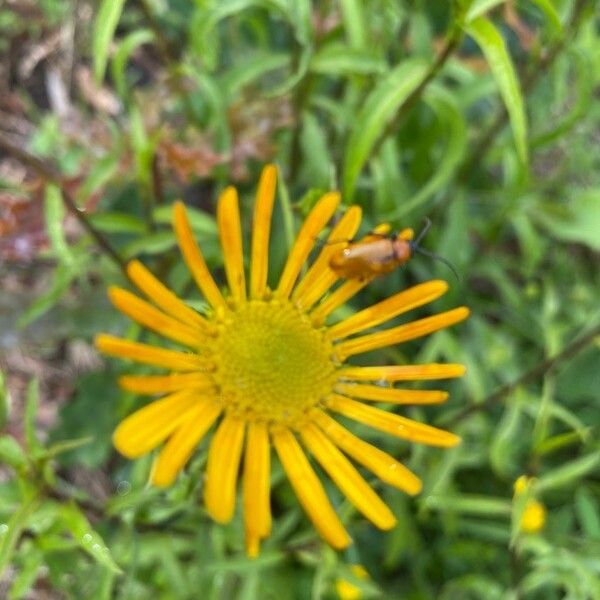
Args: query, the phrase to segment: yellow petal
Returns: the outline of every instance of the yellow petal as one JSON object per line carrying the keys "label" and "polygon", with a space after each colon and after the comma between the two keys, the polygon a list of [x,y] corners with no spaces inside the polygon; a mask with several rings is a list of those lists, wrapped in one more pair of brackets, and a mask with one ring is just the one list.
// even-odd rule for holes
{"label": "yellow petal", "polygon": [[357,206],[351,206],[336,225],[332,229],[318,257],[293,291],[292,298],[296,304],[306,310],[316,302],[339,277],[328,267],[331,257],[345,247],[355,234],[360,224],[362,210]]}
{"label": "yellow petal", "polygon": [[467,318],[470,311],[465,307],[460,307],[455,309],[431,316],[386,330],[343,341],[336,346],[338,358],[342,361],[349,356],[366,352],[383,347],[397,344],[417,338],[455,324]]}
{"label": "yellow petal", "polygon": [[319,533],[333,548],[342,549],[351,544],[351,539],[341,522],[335,510],[329,501],[322,485],[307,459],[302,449],[291,431],[284,429],[272,430],[272,440],[280,460],[298,499]]}
{"label": "yellow petal", "polygon": [[200,400],[197,394],[192,391],[184,390],[173,394],[151,403],[129,416],[120,423],[113,434],[113,442],[118,451],[129,458],[136,458],[149,452],[157,446],[172,433],[185,418],[188,411],[196,405]]}
{"label": "yellow petal", "polygon": [[227,305],[220,291],[211,275],[201,252],[195,241],[193,233],[187,217],[185,206],[181,201],[174,203],[173,222],[174,228],[183,257],[195,281],[205,298],[214,308],[227,309]]}
{"label": "yellow petal", "polygon": [[208,456],[205,491],[204,498],[207,511],[214,520],[220,523],[228,523],[234,515],[236,492],[236,485],[244,435],[245,422],[241,419],[229,415],[224,418],[216,432],[211,443]]}
{"label": "yellow petal", "polygon": [[164,487],[171,485],[181,470],[188,461],[195,448],[218,417],[222,409],[217,403],[209,400],[202,400],[192,410],[188,411],[184,420],[170,438],[161,451],[152,473],[152,483],[157,486]]}
{"label": "yellow petal", "polygon": [[412,365],[398,365],[363,367],[345,367],[337,371],[340,379],[367,381],[386,381],[390,382],[401,381],[431,380],[460,377],[464,375],[466,371],[465,365],[457,364],[442,364],[430,363],[432,364]]}
{"label": "yellow petal", "polygon": [[325,321],[327,316],[352,297],[371,282],[372,278],[368,278],[363,280],[359,279],[351,279],[346,281],[317,305],[311,312],[311,318],[315,325],[322,325]]}
{"label": "yellow petal", "polygon": [[269,535],[271,527],[270,496],[270,448],[267,428],[264,423],[250,422],[248,428],[244,463],[243,486],[244,520],[245,524],[247,552],[251,556],[257,556],[251,552],[258,552],[258,542],[260,538]]}
{"label": "yellow petal", "polygon": [[242,301],[246,299],[246,289],[243,256],[241,226],[237,192],[235,188],[229,186],[224,191],[219,200],[217,210],[217,218],[224,260],[226,275],[233,299],[237,301]]}
{"label": "yellow petal", "polygon": [[212,381],[203,373],[172,373],[168,375],[131,375],[121,376],[118,381],[119,384],[123,389],[140,394],[152,394],[172,392],[188,389],[203,390],[209,390],[212,386]]}
{"label": "yellow petal", "polygon": [[316,409],[310,415],[328,437],[340,448],[356,461],[371,471],[381,480],[411,495],[418,494],[422,488],[421,480],[390,455],[357,437],[324,412]]}
{"label": "yellow petal", "polygon": [[206,332],[212,329],[208,322],[194,310],[188,306],[182,301],[171,291],[158,280],[141,262],[134,260],[127,265],[127,273],[132,282],[154,302],[158,306],[168,314],[183,323],[189,325]]}
{"label": "yellow petal", "polygon": [[328,407],[332,410],[352,419],[390,434],[413,442],[442,447],[452,447],[460,443],[460,438],[452,433],[379,409],[351,399],[336,395],[330,395]]}
{"label": "yellow petal", "polygon": [[335,391],[340,394],[365,400],[387,402],[397,404],[435,404],[445,402],[448,397],[448,393],[444,391],[430,390],[409,390],[392,388],[373,385],[347,384],[336,384]]}
{"label": "yellow petal", "polygon": [[187,353],[159,348],[145,344],[131,341],[105,334],[101,334],[95,337],[95,345],[98,350],[109,355],[129,359],[141,363],[171,369],[175,371],[211,371],[214,365],[209,361],[193,353]]}
{"label": "yellow petal", "polygon": [[380,324],[408,311],[433,301],[445,293],[449,287],[445,281],[433,280],[405,290],[353,315],[345,320],[330,327],[327,333],[329,339],[336,340],[347,337],[352,334]]}
{"label": "yellow petal", "polygon": [[246,531],[245,543],[247,556],[250,558],[255,558],[259,555],[260,551],[260,547],[261,537],[257,534]]}
{"label": "yellow petal", "polygon": [[162,312],[133,294],[116,286],[111,286],[108,290],[109,298],[115,307],[133,320],[163,336],[190,347],[198,347],[201,343],[204,336],[200,330],[195,330],[175,319],[166,315]]}
{"label": "yellow petal", "polygon": [[253,218],[251,260],[250,285],[250,296],[254,299],[259,299],[263,297],[266,290],[268,270],[268,261],[269,243],[271,222],[277,177],[277,170],[275,165],[268,165],[263,168],[257,192]]}
{"label": "yellow petal", "polygon": [[331,192],[324,195],[316,204],[304,222],[289,255],[277,289],[278,296],[282,298],[288,298],[299,273],[313,247],[319,233],[333,215],[340,201],[340,195],[336,192]]}
{"label": "yellow petal", "polygon": [[314,424],[306,424],[301,430],[301,435],[305,445],[323,468],[348,499],[361,513],[378,527],[385,530],[392,528],[396,523],[396,519],[391,511],[343,454],[329,440]]}

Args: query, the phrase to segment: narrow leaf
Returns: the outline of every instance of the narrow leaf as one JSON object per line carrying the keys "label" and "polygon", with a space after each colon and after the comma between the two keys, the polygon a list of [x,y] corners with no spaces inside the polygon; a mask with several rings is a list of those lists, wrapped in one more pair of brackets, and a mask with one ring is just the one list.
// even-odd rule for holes
{"label": "narrow leaf", "polygon": [[35,452],[41,449],[42,445],[38,439],[35,426],[37,417],[39,402],[39,383],[37,379],[32,379],[27,386],[25,401],[24,428],[26,446],[30,452]]}
{"label": "narrow leaf", "polygon": [[409,199],[398,204],[396,209],[384,217],[384,221],[394,221],[413,211],[417,210],[425,204],[448,184],[461,163],[467,144],[467,128],[465,120],[457,105],[455,98],[443,89],[432,85],[428,89],[423,98],[431,107],[440,121],[447,127],[447,138],[446,145],[431,177],[419,191]]}
{"label": "narrow leaf", "polygon": [[24,501],[14,513],[6,524],[0,524],[0,578],[6,567],[10,564],[14,550],[18,541],[22,531],[26,525],[29,518],[37,506],[39,501],[36,495],[28,500]]}
{"label": "narrow leaf", "polygon": [[124,99],[128,94],[128,88],[126,76],[126,69],[129,58],[136,48],[153,40],[153,33],[149,30],[136,30],[126,36],[121,42],[112,60],[111,67],[111,72],[118,95]]}
{"label": "narrow leaf", "polygon": [[27,458],[24,451],[16,440],[11,435],[2,435],[0,438],[0,462],[9,465],[15,469],[19,469],[23,467],[27,464]]}
{"label": "narrow leaf", "polygon": [[380,81],[369,96],[357,116],[348,142],[344,165],[343,183],[344,197],[347,202],[351,201],[354,195],[357,180],[361,170],[367,161],[376,142],[395,115],[402,104],[423,80],[427,70],[426,64],[418,60],[407,60],[390,72],[385,78]]}
{"label": "narrow leaf", "polygon": [[47,232],[54,255],[58,261],[68,267],[69,267],[75,262],[64,236],[63,226],[64,216],[64,207],[61,193],[58,187],[54,184],[50,184],[46,187],[45,200],[45,215]]}
{"label": "narrow leaf", "polygon": [[73,537],[79,546],[100,564],[117,573],[122,572],[112,557],[102,538],[91,526],[87,518],[79,508],[74,504],[70,504],[61,507],[61,516],[63,524]]}
{"label": "narrow leaf", "polygon": [[365,17],[362,2],[362,0],[341,0],[340,4],[341,6],[343,22],[345,31],[350,44],[354,48],[364,48],[367,44],[366,25],[368,21]]}
{"label": "narrow leaf", "polygon": [[94,70],[95,77],[98,82],[102,81],[104,77],[110,46],[119,20],[124,6],[125,0],[102,0],[94,22],[92,45],[93,50]]}
{"label": "narrow leaf", "polygon": [[528,160],[527,137],[527,123],[524,104],[519,82],[510,56],[503,38],[492,22],[482,16],[469,23],[466,27],[466,31],[479,45],[491,69],[508,112],[518,154],[522,162],[526,164]]}
{"label": "narrow leaf", "polygon": [[575,460],[569,462],[547,473],[540,478],[536,485],[536,491],[541,492],[551,489],[565,487],[569,486],[579,479],[594,471],[600,464],[600,450]]}

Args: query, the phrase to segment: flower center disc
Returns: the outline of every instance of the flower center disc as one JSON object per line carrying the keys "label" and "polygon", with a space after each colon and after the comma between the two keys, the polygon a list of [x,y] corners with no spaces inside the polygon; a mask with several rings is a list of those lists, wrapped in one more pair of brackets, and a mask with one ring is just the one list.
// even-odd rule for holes
{"label": "flower center disc", "polygon": [[314,328],[308,318],[288,302],[272,301],[252,301],[242,305],[236,310],[226,315],[220,325],[219,334],[214,341],[213,354],[217,369],[213,376],[225,406],[251,419],[284,423],[292,426],[300,421],[304,413],[316,405],[329,394],[333,386],[335,366],[332,360],[333,349],[320,330]]}

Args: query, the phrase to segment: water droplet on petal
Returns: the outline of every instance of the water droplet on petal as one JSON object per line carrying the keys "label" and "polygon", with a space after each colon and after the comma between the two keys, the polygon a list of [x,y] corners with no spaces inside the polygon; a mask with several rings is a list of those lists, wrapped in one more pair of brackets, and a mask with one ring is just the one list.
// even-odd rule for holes
{"label": "water droplet on petal", "polygon": [[100,545],[96,543],[92,546],[92,550],[96,552],[100,551],[101,547]]}
{"label": "water droplet on petal", "polygon": [[398,466],[396,463],[391,463],[388,468],[392,471],[393,471],[397,470]]}
{"label": "water droplet on petal", "polygon": [[92,542],[93,536],[89,533],[85,533],[82,539],[84,543],[88,544]]}

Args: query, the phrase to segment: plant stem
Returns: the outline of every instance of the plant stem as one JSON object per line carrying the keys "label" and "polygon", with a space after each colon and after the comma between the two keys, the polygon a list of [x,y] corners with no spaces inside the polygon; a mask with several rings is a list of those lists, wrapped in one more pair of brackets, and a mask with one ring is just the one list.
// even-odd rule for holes
{"label": "plant stem", "polygon": [[540,362],[531,369],[527,371],[513,381],[500,387],[490,395],[481,401],[473,404],[452,415],[449,419],[443,421],[443,425],[453,425],[458,423],[475,413],[486,410],[509,395],[518,388],[534,381],[558,367],[562,363],[566,361],[574,356],[594,341],[596,337],[600,336],[600,322],[589,331],[577,337],[560,352]]}
{"label": "plant stem", "polygon": [[60,188],[63,201],[67,209],[78,221],[81,225],[91,236],[106,255],[126,274],[125,262],[111,245],[101,232],[96,229],[89,221],[84,213],[78,207],[75,200],[70,192],[66,189],[63,178],[57,171],[42,160],[16,145],[6,137],[0,133],[0,147],[17,160],[34,171],[41,177],[47,181],[56,185]]}

